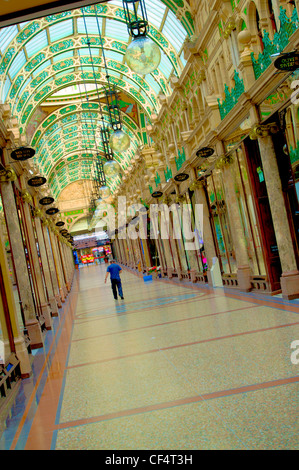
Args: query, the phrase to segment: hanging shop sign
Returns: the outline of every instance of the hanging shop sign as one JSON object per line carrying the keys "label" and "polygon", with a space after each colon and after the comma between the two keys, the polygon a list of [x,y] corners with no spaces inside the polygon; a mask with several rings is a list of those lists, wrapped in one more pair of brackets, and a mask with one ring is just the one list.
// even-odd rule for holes
{"label": "hanging shop sign", "polygon": [[47,181],[45,177],[39,176],[34,176],[28,180],[28,185],[34,187],[38,187],[44,185],[46,182]]}
{"label": "hanging shop sign", "polygon": [[152,195],[153,198],[159,198],[164,194],[160,191],[155,191],[157,192],[153,192]]}
{"label": "hanging shop sign", "polygon": [[39,203],[42,205],[49,205],[53,203],[54,202],[54,198],[50,197],[43,197],[43,198],[39,200]]}
{"label": "hanging shop sign", "polygon": [[186,181],[189,177],[189,175],[185,173],[181,173],[181,174],[176,175],[174,178],[175,181],[180,182]]}
{"label": "hanging shop sign", "polygon": [[33,148],[27,147],[22,147],[18,148],[11,153],[11,158],[17,161],[23,161],[27,160],[31,158],[35,155],[35,151]]}
{"label": "hanging shop sign", "polygon": [[69,232],[65,229],[61,230],[60,229],[60,233],[63,235],[67,234]]}
{"label": "hanging shop sign", "polygon": [[299,68],[299,52],[291,52],[289,53],[285,53],[280,56],[275,60],[274,65],[279,71],[294,71]]}
{"label": "hanging shop sign", "polygon": [[57,227],[61,227],[65,225],[65,222],[61,221],[60,221],[55,224]]}
{"label": "hanging shop sign", "polygon": [[197,157],[203,158],[207,158],[212,156],[214,153],[215,152],[214,149],[207,147],[203,147],[205,148],[199,149],[196,153]]}
{"label": "hanging shop sign", "polygon": [[49,215],[53,215],[58,213],[59,211],[59,209],[57,208],[51,208],[47,210],[46,209],[46,213]]}

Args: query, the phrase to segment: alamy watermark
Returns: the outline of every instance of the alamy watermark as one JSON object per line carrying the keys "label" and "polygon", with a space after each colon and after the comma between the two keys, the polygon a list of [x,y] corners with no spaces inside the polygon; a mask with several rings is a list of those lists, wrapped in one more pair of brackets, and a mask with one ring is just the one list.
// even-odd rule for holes
{"label": "alamy watermark", "polygon": [[294,350],[291,355],[291,361],[293,365],[298,365],[299,363],[299,340],[296,340],[291,343],[291,349],[295,349]]}
{"label": "alamy watermark", "polygon": [[5,361],[5,352],[4,345],[3,341],[0,340],[0,365],[4,365]]}
{"label": "alamy watermark", "polygon": [[141,203],[133,204],[128,206],[126,197],[119,196],[118,199],[118,210],[117,215],[114,207],[109,204],[97,207],[96,216],[101,222],[101,227],[107,227],[107,231],[109,238],[114,239],[117,233],[118,239],[128,239],[135,240],[139,238],[144,240],[149,238],[155,240],[159,238],[163,240],[170,239],[183,240],[186,251],[199,250],[203,245],[203,204],[178,204],[174,203],[170,206],[163,204],[152,204],[147,207]]}

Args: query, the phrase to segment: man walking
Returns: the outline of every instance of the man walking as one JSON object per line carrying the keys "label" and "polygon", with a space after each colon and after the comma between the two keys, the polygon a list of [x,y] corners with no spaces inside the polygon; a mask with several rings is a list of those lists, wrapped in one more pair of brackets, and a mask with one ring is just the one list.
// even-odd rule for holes
{"label": "man walking", "polygon": [[121,267],[114,261],[116,260],[111,260],[110,265],[111,266],[108,266],[106,275],[105,279],[105,283],[106,283],[110,272],[110,275],[111,285],[113,293],[115,300],[118,300],[117,291],[118,288],[118,293],[121,299],[124,299],[122,288],[122,282],[121,284],[120,274],[122,271]]}

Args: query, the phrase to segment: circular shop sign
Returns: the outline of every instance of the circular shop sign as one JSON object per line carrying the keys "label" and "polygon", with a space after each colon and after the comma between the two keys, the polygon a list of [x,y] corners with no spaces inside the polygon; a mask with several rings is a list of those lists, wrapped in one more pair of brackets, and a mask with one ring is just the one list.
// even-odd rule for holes
{"label": "circular shop sign", "polygon": [[47,182],[46,178],[41,176],[34,176],[28,180],[28,185],[33,187],[37,187],[41,186]]}
{"label": "circular shop sign", "polygon": [[61,227],[65,225],[65,222],[61,221],[60,221],[55,224],[57,227]]}
{"label": "circular shop sign", "polygon": [[160,191],[155,191],[157,192],[152,193],[152,197],[155,198],[159,198],[164,194]]}
{"label": "circular shop sign", "polygon": [[65,229],[61,230],[60,229],[60,233],[63,235],[65,235],[69,232]]}
{"label": "circular shop sign", "polygon": [[275,60],[274,65],[278,70],[283,71],[295,71],[298,67],[299,69],[299,52],[289,52],[291,53],[286,53],[282,55]]}
{"label": "circular shop sign", "polygon": [[35,151],[33,148],[27,147],[22,147],[18,148],[11,153],[11,158],[17,161],[23,161],[27,160],[31,158],[35,155]]}
{"label": "circular shop sign", "polygon": [[203,147],[205,148],[199,149],[196,153],[197,157],[203,158],[207,158],[213,155],[215,151],[214,150],[214,149],[207,147]]}
{"label": "circular shop sign", "polygon": [[43,197],[43,198],[39,200],[39,203],[42,205],[49,205],[53,203],[54,202],[54,198],[50,197]]}
{"label": "circular shop sign", "polygon": [[185,173],[181,173],[181,174],[176,175],[174,178],[175,181],[180,182],[186,181],[189,177],[189,175]]}
{"label": "circular shop sign", "polygon": [[53,215],[58,213],[59,211],[59,209],[57,208],[51,208],[47,210],[46,209],[46,213],[49,215]]}

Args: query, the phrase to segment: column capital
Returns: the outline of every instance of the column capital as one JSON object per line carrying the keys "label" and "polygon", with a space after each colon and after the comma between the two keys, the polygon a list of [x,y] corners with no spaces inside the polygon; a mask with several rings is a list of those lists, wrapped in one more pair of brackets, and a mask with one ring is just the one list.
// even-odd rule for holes
{"label": "column capital", "polygon": [[23,202],[27,202],[28,203],[32,202],[32,197],[30,193],[26,190],[22,190],[21,193],[21,197],[23,201]]}
{"label": "column capital", "polygon": [[234,157],[231,155],[226,155],[228,156],[223,156],[216,162],[215,167],[218,169],[222,169],[231,165],[234,161]]}
{"label": "column capital", "polygon": [[0,169],[0,183],[7,182],[11,181],[12,182],[17,180],[17,176],[15,172],[12,167],[8,165],[8,166],[4,167],[6,168]]}
{"label": "column capital", "polygon": [[278,125],[275,123],[270,123],[265,125],[259,124],[255,125],[251,130],[249,136],[251,140],[257,140],[257,139],[262,137],[266,137],[272,134],[276,134],[279,130]]}
{"label": "column capital", "polygon": [[191,183],[190,188],[191,191],[196,191],[194,190],[199,189],[205,186],[205,181],[203,180],[196,180]]}

